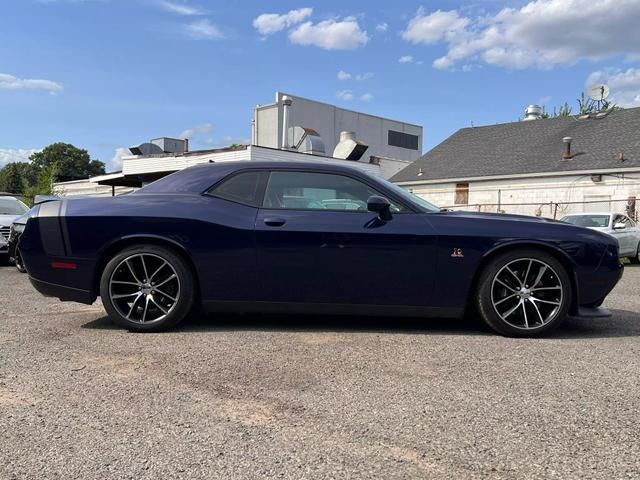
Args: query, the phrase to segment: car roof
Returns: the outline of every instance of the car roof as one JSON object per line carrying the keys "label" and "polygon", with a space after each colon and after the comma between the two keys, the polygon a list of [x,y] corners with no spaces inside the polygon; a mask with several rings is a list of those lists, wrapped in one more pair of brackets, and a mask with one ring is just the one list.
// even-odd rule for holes
{"label": "car roof", "polygon": [[[334,161],[328,159],[311,161],[302,160],[298,161],[273,160],[267,161],[260,160],[244,161],[232,161],[198,164],[179,171],[158,180],[142,188],[134,193],[201,193],[221,179],[234,172],[242,170],[265,169],[296,169],[337,172],[370,178],[362,169],[349,165],[349,161],[344,160]],[[344,165],[336,162],[344,162]]]}

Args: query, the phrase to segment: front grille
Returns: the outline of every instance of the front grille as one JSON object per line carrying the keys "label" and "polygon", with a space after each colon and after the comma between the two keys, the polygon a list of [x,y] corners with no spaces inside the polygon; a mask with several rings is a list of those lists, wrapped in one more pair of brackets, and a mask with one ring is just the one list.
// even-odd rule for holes
{"label": "front grille", "polygon": [[10,235],[10,227],[8,226],[0,226],[0,235],[4,236],[7,241]]}

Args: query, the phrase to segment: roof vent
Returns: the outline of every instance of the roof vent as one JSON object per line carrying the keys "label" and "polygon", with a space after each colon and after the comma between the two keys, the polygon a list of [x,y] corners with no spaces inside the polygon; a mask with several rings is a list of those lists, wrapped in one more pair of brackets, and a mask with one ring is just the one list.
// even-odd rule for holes
{"label": "roof vent", "polygon": [[571,153],[571,143],[573,139],[572,137],[567,136],[562,139],[564,146],[562,157],[563,160],[567,160],[571,159],[573,155]]}
{"label": "roof vent", "polygon": [[336,146],[333,153],[334,158],[357,161],[360,159],[368,148],[368,145],[355,139],[355,132],[349,131],[342,131],[340,135],[340,141]]}
{"label": "roof vent", "polygon": [[526,108],[524,113],[525,115],[523,121],[537,120],[541,118],[542,118],[542,109],[539,105],[535,105],[534,104],[530,105]]}

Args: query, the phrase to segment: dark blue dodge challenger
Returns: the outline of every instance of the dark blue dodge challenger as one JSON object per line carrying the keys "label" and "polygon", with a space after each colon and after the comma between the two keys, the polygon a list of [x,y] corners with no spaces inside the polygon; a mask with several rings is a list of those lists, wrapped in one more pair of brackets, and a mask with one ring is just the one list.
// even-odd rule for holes
{"label": "dark blue dodge challenger", "polygon": [[41,294],[91,304],[99,295],[109,316],[118,324],[136,331],[156,331],[178,324],[196,306],[208,311],[268,312],[456,317],[475,311],[494,331],[511,336],[535,336],[555,328],[569,315],[587,317],[608,316],[600,305],[622,275],[616,240],[599,232],[558,222],[523,216],[443,211],[391,183],[351,167],[328,162],[263,162],[254,161],[198,165],[168,176],[130,194],[118,197],[70,199],[46,203],[35,208],[22,236],[19,246],[32,283]]}

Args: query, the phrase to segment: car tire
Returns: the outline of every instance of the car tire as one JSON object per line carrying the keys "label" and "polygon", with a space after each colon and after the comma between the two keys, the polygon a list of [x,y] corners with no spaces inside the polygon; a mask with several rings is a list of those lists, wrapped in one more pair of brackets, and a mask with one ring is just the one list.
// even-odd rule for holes
{"label": "car tire", "polygon": [[480,275],[475,296],[475,305],[484,322],[497,333],[512,337],[534,337],[549,333],[560,325],[567,317],[572,300],[572,286],[569,275],[564,267],[555,257],[542,251],[531,249],[523,249],[502,254],[491,260]]}
{"label": "car tire", "polygon": [[105,310],[113,322],[132,331],[141,332],[155,332],[167,329],[180,323],[190,312],[194,303],[195,282],[193,272],[185,259],[168,248],[155,245],[137,245],[125,249],[113,257],[106,265],[101,277],[100,294]]}
{"label": "car tire", "polygon": [[21,256],[20,250],[16,250],[14,258],[14,264],[17,270],[21,273],[26,273],[27,271]]}
{"label": "car tire", "polygon": [[640,242],[637,248],[635,256],[628,257],[631,264],[640,264]]}

